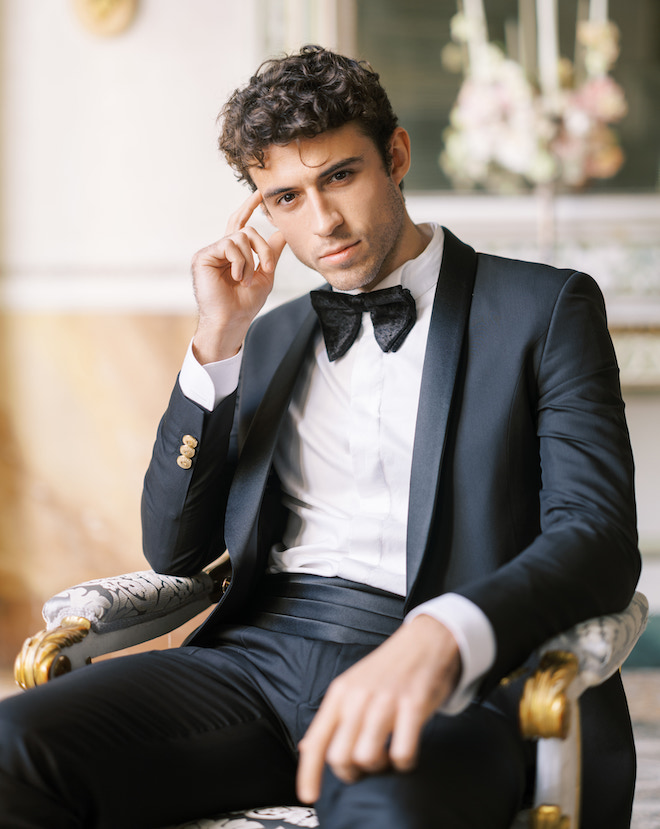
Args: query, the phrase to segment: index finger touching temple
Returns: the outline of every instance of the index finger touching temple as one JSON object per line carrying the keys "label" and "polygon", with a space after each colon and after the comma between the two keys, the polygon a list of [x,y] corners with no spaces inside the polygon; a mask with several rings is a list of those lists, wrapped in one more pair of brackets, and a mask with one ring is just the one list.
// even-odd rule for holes
{"label": "index finger touching temple", "polygon": [[260,190],[255,190],[230,217],[227,224],[226,235],[228,235],[242,229],[250,219],[258,206],[263,200]]}

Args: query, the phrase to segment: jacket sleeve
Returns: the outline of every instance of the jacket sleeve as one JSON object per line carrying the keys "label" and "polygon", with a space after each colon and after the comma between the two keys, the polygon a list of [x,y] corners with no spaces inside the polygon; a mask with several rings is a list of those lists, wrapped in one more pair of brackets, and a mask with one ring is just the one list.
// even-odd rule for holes
{"label": "jacket sleeve", "polygon": [[457,591],[480,606],[492,623],[497,643],[496,663],[485,678],[488,687],[526,660],[532,651],[552,636],[585,619],[623,609],[631,599],[641,570],[637,542],[633,461],[620,390],[618,366],[607,327],[604,304],[599,289],[589,276],[573,273],[559,293],[546,331],[534,346],[536,371],[535,382],[537,436],[541,478],[539,498],[540,534],[505,565]]}
{"label": "jacket sleeve", "polygon": [[[224,518],[226,502],[234,467],[231,435],[237,393],[224,399],[211,413],[185,397],[177,381],[165,413],[159,425],[152,457],[145,477],[142,500],[143,549],[147,559],[156,572],[181,575],[192,575],[219,556],[224,550]],[[191,439],[193,453],[187,464],[180,450],[185,446],[184,438]]]}

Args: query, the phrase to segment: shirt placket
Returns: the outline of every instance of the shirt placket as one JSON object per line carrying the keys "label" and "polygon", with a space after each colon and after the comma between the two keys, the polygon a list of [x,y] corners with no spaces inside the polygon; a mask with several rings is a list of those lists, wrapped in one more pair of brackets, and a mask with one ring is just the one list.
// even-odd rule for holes
{"label": "shirt placket", "polygon": [[350,390],[351,412],[349,449],[354,481],[358,499],[358,507],[350,524],[349,539],[350,555],[367,566],[378,567],[382,557],[383,523],[390,511],[391,497],[383,470],[381,405],[384,382],[384,355],[376,343],[369,313],[364,313],[361,333],[354,346],[354,359]]}

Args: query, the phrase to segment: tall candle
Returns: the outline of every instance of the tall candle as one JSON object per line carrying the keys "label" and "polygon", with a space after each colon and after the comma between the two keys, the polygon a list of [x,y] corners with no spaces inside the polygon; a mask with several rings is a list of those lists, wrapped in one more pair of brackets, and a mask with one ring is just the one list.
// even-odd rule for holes
{"label": "tall candle", "polygon": [[473,74],[480,74],[482,65],[485,46],[487,42],[487,30],[485,13],[483,4],[483,0],[463,0],[463,8],[464,14],[469,24],[468,52],[469,52],[470,67]]}
{"label": "tall candle", "polygon": [[537,33],[539,76],[541,91],[545,94],[551,94],[557,91],[559,87],[558,64],[559,55],[558,48],[557,17],[556,0],[537,0]]}
{"label": "tall candle", "polygon": [[590,0],[589,15],[589,20],[595,23],[606,23],[608,19],[608,0]]}

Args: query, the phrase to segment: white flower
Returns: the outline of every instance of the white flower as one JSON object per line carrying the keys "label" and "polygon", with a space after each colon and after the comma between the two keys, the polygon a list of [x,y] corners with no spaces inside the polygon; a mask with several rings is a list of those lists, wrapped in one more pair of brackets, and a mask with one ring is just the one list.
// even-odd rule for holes
{"label": "white flower", "polygon": [[619,29],[613,22],[595,22],[587,20],[579,23],[577,30],[577,40],[585,49],[585,67],[589,76],[597,76],[606,74],[617,60],[619,53]]}
{"label": "white flower", "polygon": [[539,150],[533,159],[526,174],[534,184],[546,184],[552,181],[556,177],[558,169],[558,165],[556,160],[551,153],[546,150]]}
{"label": "white flower", "polygon": [[462,43],[466,42],[474,35],[475,29],[474,25],[463,13],[457,13],[450,19],[450,29],[451,37],[456,41]]}
{"label": "white flower", "polygon": [[587,135],[590,130],[592,125],[592,121],[588,114],[583,110],[574,108],[570,108],[565,112],[564,125],[568,133],[576,137],[582,137]]}
{"label": "white flower", "polygon": [[[625,96],[620,86],[606,74],[618,55],[618,29],[612,24],[582,27],[577,35],[592,63],[587,66],[587,80],[578,89],[571,89],[577,75],[570,61],[562,59],[562,86],[551,95],[543,94],[527,77],[521,65],[507,57],[499,47],[489,43],[479,49],[477,66],[470,66],[450,116],[450,125],[444,134],[445,147],[439,158],[442,168],[455,184],[461,186],[481,185],[498,190],[511,190],[527,183],[533,185],[556,180],[572,186],[582,186],[589,178],[613,176],[623,162],[623,155],[614,134],[606,125],[623,117],[627,108]],[[456,39],[467,39],[473,34],[469,21],[459,15],[452,22],[452,33]]]}

